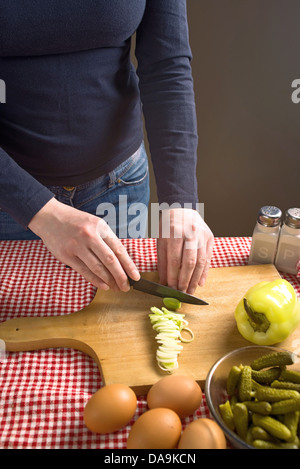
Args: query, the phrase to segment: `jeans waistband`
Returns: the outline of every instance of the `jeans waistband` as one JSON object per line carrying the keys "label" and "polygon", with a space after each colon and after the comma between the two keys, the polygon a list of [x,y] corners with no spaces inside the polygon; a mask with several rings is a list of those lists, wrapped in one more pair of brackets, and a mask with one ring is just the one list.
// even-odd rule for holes
{"label": "jeans waistband", "polygon": [[144,144],[143,142],[138,149],[128,158],[114,169],[108,173],[101,176],[85,183],[75,186],[63,186],[65,185],[57,186],[47,186],[49,190],[57,194],[63,195],[63,193],[68,197],[74,195],[78,191],[84,190],[107,181],[108,187],[110,187],[114,185],[119,177],[120,177],[134,164],[135,160],[139,155]]}
{"label": "jeans waistband", "polygon": [[102,185],[103,191],[115,185],[125,172],[127,172],[135,163],[139,157],[143,148],[144,144],[143,142],[138,149],[128,158],[113,170],[108,173],[101,176],[85,183],[75,186],[47,186],[48,189],[59,199],[72,204],[73,198],[78,194],[84,191],[91,190],[97,186],[99,189]]}

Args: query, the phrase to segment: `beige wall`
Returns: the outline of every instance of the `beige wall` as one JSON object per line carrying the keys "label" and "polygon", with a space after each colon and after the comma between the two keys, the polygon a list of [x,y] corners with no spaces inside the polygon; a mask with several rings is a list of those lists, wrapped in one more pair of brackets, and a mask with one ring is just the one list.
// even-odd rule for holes
{"label": "beige wall", "polygon": [[[193,71],[195,87],[199,135],[198,168],[199,198],[205,205],[205,219],[216,236],[251,236],[257,212],[261,205],[272,204],[279,206],[283,211],[290,206],[300,206],[300,104],[293,104],[291,97],[293,80],[300,77],[300,29],[299,24],[300,0],[187,0],[190,29],[190,39],[193,55]],[[152,174],[152,200],[156,201]]]}

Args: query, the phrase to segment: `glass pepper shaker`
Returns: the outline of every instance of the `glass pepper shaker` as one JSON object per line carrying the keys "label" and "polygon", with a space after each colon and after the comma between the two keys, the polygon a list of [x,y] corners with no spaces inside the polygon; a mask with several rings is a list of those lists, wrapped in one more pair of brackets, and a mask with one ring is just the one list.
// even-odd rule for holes
{"label": "glass pepper shaker", "polygon": [[285,219],[281,230],[275,262],[277,269],[283,272],[294,274],[298,274],[300,255],[300,208],[289,208],[285,214]]}
{"label": "glass pepper shaker", "polygon": [[249,259],[249,264],[274,264],[278,241],[279,238],[282,214],[281,210],[277,207],[273,206],[263,206],[259,211],[255,228],[254,228]]}

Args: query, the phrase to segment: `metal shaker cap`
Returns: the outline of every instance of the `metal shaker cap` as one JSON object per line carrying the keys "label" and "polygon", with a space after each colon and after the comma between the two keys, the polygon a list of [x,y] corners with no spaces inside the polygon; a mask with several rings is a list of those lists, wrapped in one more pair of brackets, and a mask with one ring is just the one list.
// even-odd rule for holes
{"label": "metal shaker cap", "polygon": [[264,206],[259,210],[258,217],[258,222],[262,225],[268,227],[274,227],[278,226],[281,222],[282,214],[281,210],[277,207],[273,206]]}
{"label": "metal shaker cap", "polygon": [[300,208],[291,208],[287,210],[285,214],[285,224],[291,228],[300,229]]}

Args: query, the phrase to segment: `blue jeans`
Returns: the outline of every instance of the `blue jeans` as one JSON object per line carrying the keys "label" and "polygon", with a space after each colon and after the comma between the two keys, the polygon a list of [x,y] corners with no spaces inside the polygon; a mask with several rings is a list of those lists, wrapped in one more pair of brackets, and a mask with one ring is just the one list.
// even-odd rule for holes
{"label": "blue jeans", "polygon": [[[59,186],[47,186],[55,196],[57,200],[78,209],[104,218],[119,238],[140,238],[145,237],[147,230],[149,195],[149,176],[147,155],[143,143],[140,148],[130,157],[111,172],[87,183],[75,187]],[[18,224],[12,217],[0,209],[0,240],[28,240],[39,239],[34,233]]]}

